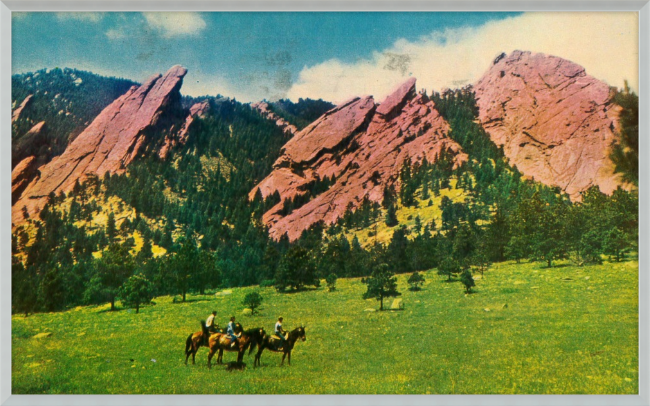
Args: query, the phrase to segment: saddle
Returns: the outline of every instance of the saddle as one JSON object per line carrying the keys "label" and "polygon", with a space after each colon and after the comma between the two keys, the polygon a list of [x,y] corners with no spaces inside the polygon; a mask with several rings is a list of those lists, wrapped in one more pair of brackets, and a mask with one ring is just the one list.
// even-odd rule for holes
{"label": "saddle", "polygon": [[283,342],[279,336],[278,334],[275,334],[271,335],[271,343],[275,348],[277,350],[282,350],[283,348]]}

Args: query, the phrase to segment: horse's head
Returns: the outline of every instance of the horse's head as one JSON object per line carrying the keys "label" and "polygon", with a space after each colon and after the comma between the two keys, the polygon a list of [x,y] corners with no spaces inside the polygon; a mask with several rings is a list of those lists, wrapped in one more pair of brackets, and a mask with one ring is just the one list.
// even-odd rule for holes
{"label": "horse's head", "polygon": [[297,334],[297,338],[301,339],[303,342],[306,341],[305,327],[303,326],[299,326],[301,327],[296,328]]}

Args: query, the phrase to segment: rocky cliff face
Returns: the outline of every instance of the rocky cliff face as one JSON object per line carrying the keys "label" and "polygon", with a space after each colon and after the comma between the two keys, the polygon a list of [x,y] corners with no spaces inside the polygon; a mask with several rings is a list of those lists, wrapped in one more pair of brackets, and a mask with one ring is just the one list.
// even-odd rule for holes
{"label": "rocky cliff face", "polygon": [[446,136],[450,126],[438,113],[432,101],[415,91],[415,79],[410,79],[399,87],[378,106],[371,96],[352,99],[338,106],[295,135],[283,148],[283,155],[275,162],[273,172],[251,191],[251,198],[259,191],[264,198],[278,191],[283,200],[304,194],[309,184],[327,178],[335,177],[336,181],[330,188],[286,216],[282,214],[283,203],[279,203],[263,216],[264,222],[269,225],[271,237],[279,238],[286,232],[291,240],[298,238],[302,231],[321,220],[328,224],[333,223],[344,214],[349,204],[357,208],[365,197],[374,202],[381,202],[385,185],[394,185],[399,189],[399,172],[405,160],[409,157],[413,163],[422,161],[425,157],[430,162],[434,162],[442,150],[454,153],[456,166],[461,164],[468,159],[457,143]]}
{"label": "rocky cliff face", "polygon": [[527,52],[516,51],[509,55],[501,54],[475,86],[480,121],[495,143],[503,147],[507,157],[522,173],[548,185],[558,186],[575,200],[581,198],[579,193],[596,184],[602,192],[610,194],[622,183],[619,176],[614,173],[614,166],[608,157],[610,148],[615,139],[614,132],[619,108],[610,103],[611,93],[607,84],[588,75],[581,66],[557,57]]}
{"label": "rocky cliff face", "polygon": [[140,86],[134,86],[125,94],[117,99],[101,112],[96,118],[66,149],[63,153],[39,169],[39,174],[26,188],[12,209],[12,222],[16,226],[24,221],[21,207],[25,206],[30,216],[36,214],[43,208],[50,193],[67,192],[72,189],[76,181],[82,181],[86,175],[93,174],[101,177],[106,173],[122,173],[125,168],[141,151],[145,144],[148,132],[175,114],[179,104],[180,95],[179,90],[187,70],[180,66],[174,66],[164,75],[155,75]]}

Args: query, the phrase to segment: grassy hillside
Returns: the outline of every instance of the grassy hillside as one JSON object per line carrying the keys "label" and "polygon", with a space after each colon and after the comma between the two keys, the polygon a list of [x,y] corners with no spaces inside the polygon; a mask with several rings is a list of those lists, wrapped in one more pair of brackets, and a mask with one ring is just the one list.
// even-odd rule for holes
{"label": "grassy hillside", "polygon": [[[266,393],[418,393],[422,394],[517,393],[638,393],[638,261],[581,267],[565,265],[547,269],[538,264],[502,263],[494,266],[476,281],[476,294],[465,295],[459,282],[448,283],[433,270],[425,273],[426,283],[419,293],[406,290],[407,275],[398,275],[405,311],[370,312],[378,307],[378,302],[360,298],[366,287],[357,279],[340,279],[334,292],[323,289],[281,295],[273,289],[254,287],[233,289],[230,296],[190,296],[188,303],[173,303],[172,297],[160,297],[136,314],[133,310],[107,311],[107,306],[77,308],[64,312],[12,316],[12,393]],[[252,369],[253,357],[245,356],[246,371],[227,373],[222,366],[207,370],[207,349],[200,349],[196,365],[183,365],[185,339],[212,310],[217,310],[219,323],[224,324],[230,314],[241,315],[243,295],[257,289],[265,299],[259,315],[237,317],[246,328],[260,326],[270,331],[277,316],[284,315],[287,329],[306,323],[307,341],[296,344],[291,366],[279,367],[281,355],[264,352],[261,368]],[[236,359],[231,352],[223,357],[226,362]],[[34,339],[37,334],[50,332],[52,336]]]}
{"label": "grassy hillside", "polygon": [[[396,215],[400,226],[406,226],[409,230],[413,229],[416,223],[415,219],[419,216],[422,225],[429,224],[433,221],[439,230],[442,220],[441,200],[446,197],[455,203],[468,201],[469,195],[463,188],[456,188],[457,180],[452,178],[449,182],[451,187],[442,189],[437,197],[432,192],[430,198],[425,200],[420,198],[420,189],[417,190],[417,197],[414,199],[417,204],[410,207],[405,206],[399,202],[396,205]],[[369,227],[358,227],[351,229],[345,229],[345,235],[350,241],[356,236],[365,249],[377,242],[388,245],[397,226],[390,227],[385,223],[386,210],[382,208],[382,215]],[[413,233],[410,238],[412,238],[417,233]]]}

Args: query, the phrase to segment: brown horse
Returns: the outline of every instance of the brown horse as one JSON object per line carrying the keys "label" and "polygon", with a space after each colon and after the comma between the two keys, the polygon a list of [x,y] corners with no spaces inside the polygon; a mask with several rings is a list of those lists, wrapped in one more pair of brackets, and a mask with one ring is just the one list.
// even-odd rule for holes
{"label": "brown horse", "polygon": [[300,339],[304,342],[306,340],[305,327],[301,326],[291,331],[283,347],[281,339],[275,336],[266,336],[259,346],[259,350],[255,356],[254,366],[261,365],[261,355],[264,349],[266,348],[274,352],[283,352],[282,362],[281,365],[283,365],[286,356],[288,359],[288,363],[290,366],[291,352],[296,342]]}
{"label": "brown horse", "polygon": [[217,332],[210,333],[205,325],[205,321],[201,321],[202,330],[189,335],[186,341],[185,354],[186,355],[185,364],[186,365],[191,354],[193,363],[195,365],[195,356],[199,348],[203,346],[208,347],[208,339],[211,334],[223,333],[223,329],[217,329]]}
{"label": "brown horse", "polygon": [[217,359],[217,364],[222,364],[223,351],[238,352],[237,363],[241,363],[245,352],[250,348],[249,354],[255,346],[259,346],[266,336],[266,334],[263,328],[256,328],[243,331],[243,329],[239,323],[236,323],[235,333],[241,332],[240,336],[237,340],[238,345],[231,347],[232,341],[228,334],[220,333],[214,334],[210,336],[209,341],[208,367],[211,368],[211,360],[217,351],[219,352]]}

